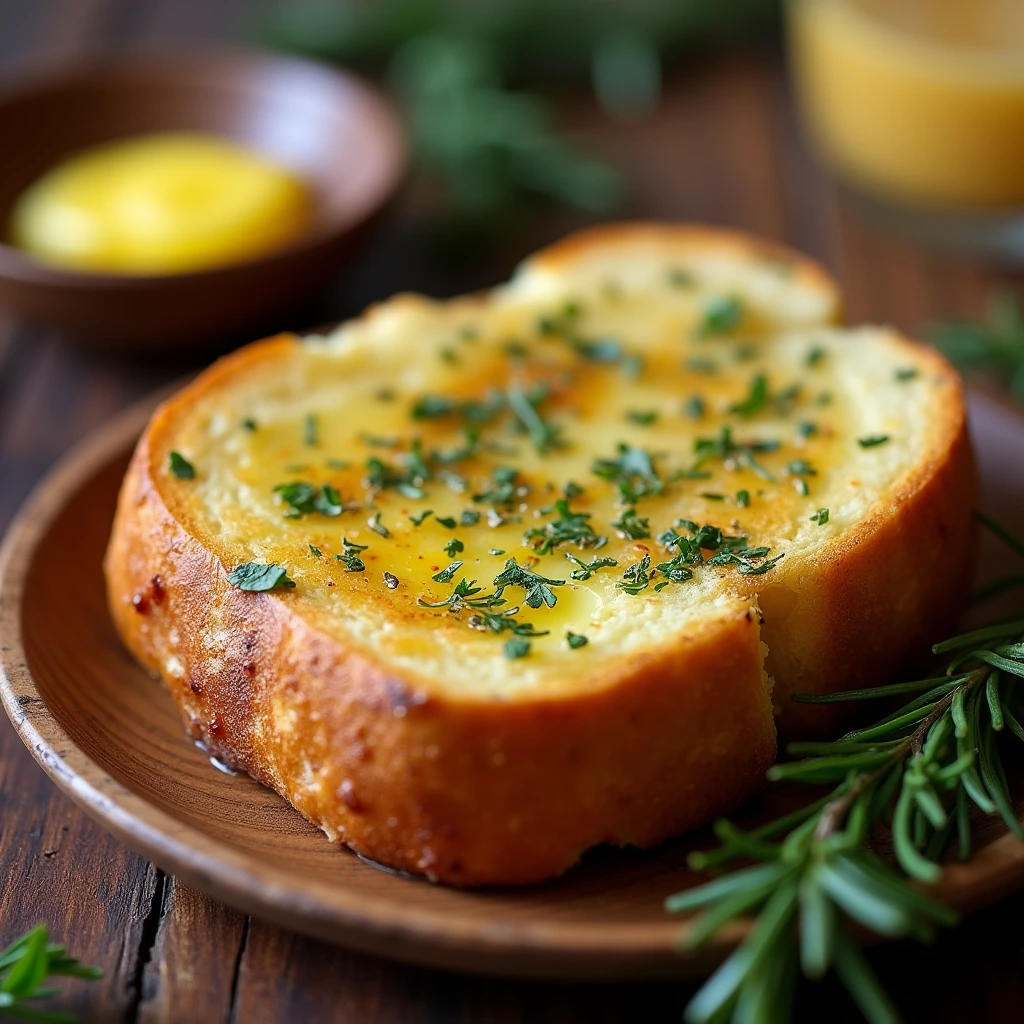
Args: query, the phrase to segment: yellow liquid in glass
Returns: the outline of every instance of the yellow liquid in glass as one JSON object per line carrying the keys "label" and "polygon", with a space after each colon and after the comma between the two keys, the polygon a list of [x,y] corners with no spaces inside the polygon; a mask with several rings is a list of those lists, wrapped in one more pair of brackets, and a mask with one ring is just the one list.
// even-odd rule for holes
{"label": "yellow liquid in glass", "polygon": [[1024,2],[1020,0],[788,0],[791,61],[798,98],[811,138],[841,176],[867,191],[909,205],[967,209],[1024,206]]}
{"label": "yellow liquid in glass", "polygon": [[287,244],[308,226],[312,205],[310,193],[301,180],[254,152],[229,141],[201,134],[163,133],[104,144],[72,156],[48,171],[19,197],[12,213],[11,234],[14,243],[42,261],[72,269],[129,274],[174,274],[245,261]]}

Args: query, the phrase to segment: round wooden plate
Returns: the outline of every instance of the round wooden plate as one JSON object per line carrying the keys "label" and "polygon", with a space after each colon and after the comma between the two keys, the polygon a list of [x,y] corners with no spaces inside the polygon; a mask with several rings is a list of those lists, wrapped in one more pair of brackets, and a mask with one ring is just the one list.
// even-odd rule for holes
{"label": "round wooden plate", "polygon": [[[685,922],[664,915],[663,898],[700,880],[684,865],[688,852],[711,841],[703,832],[649,851],[596,850],[564,878],[525,890],[458,891],[386,872],[335,846],[272,792],[244,776],[224,774],[187,738],[169,695],[122,649],[106,613],[101,565],[120,482],[133,444],[157,399],[130,410],[81,444],[41,484],[12,525],[0,552],[0,694],[16,730],[47,773],[77,804],[130,847],[186,881],[231,905],[298,931],[373,953],[452,969],[537,977],[598,978],[654,976],[705,971],[734,944],[743,927],[738,925],[695,954],[675,951]],[[1018,529],[1024,522],[1024,418],[986,397],[972,397],[972,420],[983,485],[982,506]],[[940,889],[941,897],[962,910],[986,904],[1024,882],[1024,847],[993,823],[969,865],[950,865]],[[767,815],[788,796],[774,787],[736,817],[742,825]],[[981,556],[993,564],[1006,555],[984,541]]]}

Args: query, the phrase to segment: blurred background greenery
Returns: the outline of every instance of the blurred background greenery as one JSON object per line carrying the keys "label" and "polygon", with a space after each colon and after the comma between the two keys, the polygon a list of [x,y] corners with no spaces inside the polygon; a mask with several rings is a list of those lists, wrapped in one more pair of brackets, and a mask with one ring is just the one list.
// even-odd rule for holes
{"label": "blurred background greenery", "polygon": [[489,0],[297,0],[264,14],[251,28],[255,42],[385,75],[407,118],[416,164],[438,188],[443,223],[458,236],[468,234],[476,241],[544,203],[557,203],[593,214],[612,213],[624,202],[624,180],[614,167],[587,154],[586,142],[560,132],[548,96],[564,86],[587,86],[608,118],[642,117],[658,103],[664,66],[692,54],[774,31],[781,0]]}

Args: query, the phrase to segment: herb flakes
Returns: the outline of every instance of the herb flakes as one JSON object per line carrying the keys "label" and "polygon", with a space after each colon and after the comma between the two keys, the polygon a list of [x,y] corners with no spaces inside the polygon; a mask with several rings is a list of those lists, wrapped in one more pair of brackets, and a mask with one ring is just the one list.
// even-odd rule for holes
{"label": "herb flakes", "polygon": [[518,565],[515,559],[508,559],[502,571],[494,578],[495,597],[500,598],[505,588],[511,586],[522,588],[526,593],[525,603],[530,607],[535,609],[545,605],[550,608],[554,606],[557,599],[551,588],[565,585],[566,580],[550,579],[536,574],[524,566]]}
{"label": "herb flakes", "polygon": [[530,641],[519,637],[512,637],[505,642],[503,650],[506,658],[513,660],[525,657],[530,653],[531,647]]}
{"label": "herb flakes", "polygon": [[879,446],[888,442],[890,439],[889,435],[882,434],[880,435],[872,435],[861,438],[858,438],[858,445],[862,448],[870,448]]}
{"label": "herb flakes", "polygon": [[725,295],[711,297],[705,304],[702,313],[702,318],[696,330],[696,336],[701,338],[728,333],[735,329],[743,320],[745,311],[742,301],[735,296]]}
{"label": "herb flakes", "polygon": [[246,592],[266,592],[275,589],[295,588],[295,582],[289,578],[285,567],[274,563],[249,562],[237,566],[229,573],[227,579],[229,583]]}
{"label": "herb flakes", "polygon": [[169,452],[169,459],[168,463],[170,472],[179,479],[190,480],[195,478],[196,474],[194,466],[177,451],[173,450]]}

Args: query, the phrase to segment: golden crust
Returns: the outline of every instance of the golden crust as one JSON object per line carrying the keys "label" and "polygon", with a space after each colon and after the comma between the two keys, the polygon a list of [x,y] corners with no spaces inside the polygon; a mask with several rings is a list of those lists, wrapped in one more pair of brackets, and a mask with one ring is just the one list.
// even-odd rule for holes
{"label": "golden crust", "polygon": [[[771,697],[762,666],[765,640],[785,732],[820,729],[830,716],[785,702],[791,692],[835,690],[877,682],[953,617],[970,560],[973,475],[959,383],[948,363],[917,345],[913,360],[939,381],[947,414],[937,419],[927,451],[882,512],[841,533],[811,561],[789,561],[777,580],[722,603],[694,635],[604,664],[601,684],[583,692],[501,699],[458,697],[407,672],[399,676],[367,650],[325,634],[291,606],[287,595],[244,593],[225,582],[229,566],[192,533],[158,473],[168,434],[205,392],[290,349],[295,340],[280,335],[229,355],[158,411],[137,449],[122,490],[105,566],[112,616],[128,648],[166,681],[193,734],[221,758],[276,790],[326,833],[373,860],[455,884],[528,884],[559,874],[598,842],[649,846],[736,806],[760,787],[776,752]],[[834,297],[824,305],[839,306],[831,279],[811,261],[740,234],[701,228],[626,225],[592,229],[532,257],[529,267],[555,270],[582,250],[652,240],[787,259],[806,283]],[[206,640],[214,629],[228,636],[226,648],[212,652]]]}

